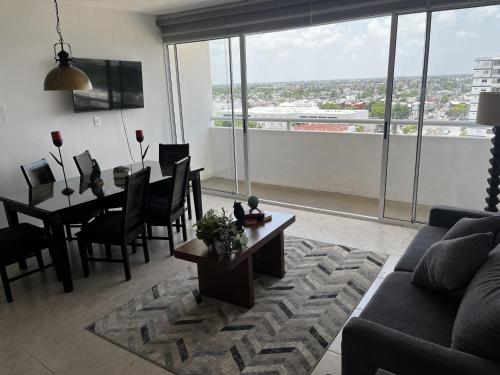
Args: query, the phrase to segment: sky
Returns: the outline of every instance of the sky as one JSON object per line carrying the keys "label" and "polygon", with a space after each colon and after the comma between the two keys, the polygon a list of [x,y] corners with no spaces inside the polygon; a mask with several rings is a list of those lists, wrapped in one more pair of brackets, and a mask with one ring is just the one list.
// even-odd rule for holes
{"label": "sky", "polygon": [[[374,18],[284,31],[247,36],[247,74],[249,83],[368,78],[385,78],[387,74],[388,57],[391,21],[390,17]],[[452,74],[472,74],[473,62],[476,57],[487,57],[500,56],[500,5],[494,6],[437,12],[433,12],[429,64],[429,75]],[[395,72],[396,76],[417,76],[422,74],[423,55],[425,32],[425,14],[412,14],[399,17]],[[228,47],[227,40],[210,41],[212,80],[214,84],[229,84]],[[239,83],[239,58],[238,39],[234,38],[232,44],[235,82]]]}

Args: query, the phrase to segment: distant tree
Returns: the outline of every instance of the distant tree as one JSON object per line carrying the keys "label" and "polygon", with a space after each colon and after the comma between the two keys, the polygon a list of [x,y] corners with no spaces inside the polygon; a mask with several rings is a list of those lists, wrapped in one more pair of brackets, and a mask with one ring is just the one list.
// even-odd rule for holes
{"label": "distant tree", "polygon": [[385,114],[385,103],[383,102],[372,102],[369,106],[369,113],[371,118],[383,119]]}
{"label": "distant tree", "polygon": [[450,118],[459,118],[467,116],[467,115],[469,111],[469,105],[464,103],[459,103],[461,104],[452,105],[448,111],[447,110],[446,115]]}
{"label": "distant tree", "polygon": [[409,118],[410,110],[407,105],[401,104],[398,103],[393,106],[392,111],[392,118],[397,119],[405,119]]}
{"label": "distant tree", "polygon": [[402,130],[403,134],[415,134],[417,131],[417,125],[405,125],[401,127],[401,132]]}

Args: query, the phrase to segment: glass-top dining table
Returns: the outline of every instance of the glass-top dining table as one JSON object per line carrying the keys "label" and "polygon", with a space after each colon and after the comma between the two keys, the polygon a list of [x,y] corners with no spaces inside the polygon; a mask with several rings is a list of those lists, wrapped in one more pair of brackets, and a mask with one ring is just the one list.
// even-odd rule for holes
{"label": "glass-top dining table", "polygon": [[[42,220],[52,239],[54,260],[57,272],[63,284],[65,292],[72,292],[73,284],[64,229],[65,224],[76,222],[90,212],[113,206],[116,207],[120,206],[123,199],[124,185],[124,178],[115,179],[112,169],[101,171],[99,183],[92,183],[93,178],[89,176],[82,176],[67,179],[67,185],[75,191],[69,196],[62,194],[62,190],[66,187],[64,180],[38,186],[32,189],[28,188],[0,196],[0,201],[3,202],[9,226],[16,226],[19,222],[18,213]],[[163,183],[168,183],[172,175],[172,166],[164,166],[155,161],[144,161],[144,167],[151,167],[150,184],[151,188],[161,187]],[[202,217],[203,213],[201,193],[201,184],[200,173],[205,169],[201,168],[192,168],[189,177],[192,187],[195,216],[197,221]],[[131,174],[143,168],[142,163],[128,165]]]}

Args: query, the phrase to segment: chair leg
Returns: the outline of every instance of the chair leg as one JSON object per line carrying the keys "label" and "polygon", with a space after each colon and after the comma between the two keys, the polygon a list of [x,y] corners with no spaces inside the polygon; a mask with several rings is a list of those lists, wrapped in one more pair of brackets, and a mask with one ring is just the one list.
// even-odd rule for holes
{"label": "chair leg", "polygon": [[0,268],[0,272],[2,281],[4,288],[6,298],[9,303],[12,303],[13,301],[12,293],[11,291],[9,282],[5,266],[1,266]]}
{"label": "chair leg", "polygon": [[85,277],[89,277],[89,268],[87,252],[88,252],[88,244],[84,241],[82,239],[78,239],[78,244],[81,262],[83,273]]}
{"label": "chair leg", "polygon": [[145,227],[142,233],[142,242],[144,254],[145,263],[147,263],[150,261],[149,246],[148,241],[146,235],[146,229]]}
{"label": "chair leg", "polygon": [[148,238],[150,240],[152,240],[152,235],[153,237],[152,230],[152,226],[151,224],[147,224],[147,228]]}
{"label": "chair leg", "polygon": [[180,219],[176,219],[176,231],[178,234],[181,230],[181,224]]}
{"label": "chair leg", "polygon": [[174,242],[172,226],[170,223],[168,226],[167,224],[168,236],[169,246],[170,250],[170,254],[173,255],[174,253]]}
{"label": "chair leg", "polygon": [[65,226],[66,230],[66,234],[68,241],[72,241],[73,239],[72,235],[71,226],[70,224],[66,224]]}
{"label": "chair leg", "polygon": [[187,231],[186,218],[185,213],[184,211],[181,217],[182,228],[182,232],[183,240],[185,243],[187,240]]}
{"label": "chair leg", "polygon": [[122,256],[124,264],[124,270],[126,279],[128,282],[131,278],[131,274],[129,257],[126,244],[122,244],[121,247]]}
{"label": "chair leg", "polygon": [[106,254],[107,259],[111,259],[112,257],[111,249],[111,245],[109,244],[105,244],[105,248]]}
{"label": "chair leg", "polygon": [[36,257],[39,268],[43,268],[44,266],[44,262],[41,252],[36,252]]}
{"label": "chair leg", "polygon": [[134,240],[131,245],[132,249],[132,253],[135,254],[137,253],[137,245],[135,241],[136,240]]}
{"label": "chair leg", "polygon": [[19,268],[22,270],[27,270],[28,268],[27,262],[26,259],[23,259],[18,261]]}
{"label": "chair leg", "polygon": [[187,202],[188,214],[188,218],[191,222],[192,218],[192,214],[191,199],[190,189],[188,186],[187,195]]}

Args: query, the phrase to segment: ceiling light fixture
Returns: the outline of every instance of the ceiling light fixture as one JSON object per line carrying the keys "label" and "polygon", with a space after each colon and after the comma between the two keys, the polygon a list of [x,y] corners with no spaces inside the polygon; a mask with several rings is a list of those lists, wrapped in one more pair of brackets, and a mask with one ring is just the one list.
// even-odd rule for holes
{"label": "ceiling light fixture", "polygon": [[[51,70],[47,75],[44,82],[44,91],[65,90],[92,90],[92,85],[90,79],[83,71],[71,65],[72,57],[71,48],[70,44],[66,43],[62,35],[59,14],[59,10],[57,0],[54,0],[57,24],[56,25],[56,30],[59,36],[59,41],[54,44],[54,51],[55,61],[59,62],[59,66]],[[65,51],[64,46],[68,46],[69,52]],[[57,53],[57,47],[60,47],[60,51]]]}

